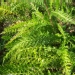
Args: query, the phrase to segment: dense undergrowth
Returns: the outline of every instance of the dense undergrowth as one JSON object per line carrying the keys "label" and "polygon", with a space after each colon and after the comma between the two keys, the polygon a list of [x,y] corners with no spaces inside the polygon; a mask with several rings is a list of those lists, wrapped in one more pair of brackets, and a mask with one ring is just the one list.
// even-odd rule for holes
{"label": "dense undergrowth", "polygon": [[30,2],[9,2],[10,4],[11,5],[7,6],[8,2],[5,6],[5,2],[0,8],[0,17],[1,15],[0,22],[0,27],[2,27],[0,30],[0,42],[1,40],[0,45],[0,59],[1,57],[0,64],[0,74],[3,75],[11,75],[9,74],[16,75],[75,75],[75,36],[75,12],[75,7],[71,5],[71,1],[69,2],[62,0],[62,4],[60,0],[54,0],[56,1],[50,0],[41,0],[41,2],[40,2],[36,0],[36,2],[33,2],[34,0]]}

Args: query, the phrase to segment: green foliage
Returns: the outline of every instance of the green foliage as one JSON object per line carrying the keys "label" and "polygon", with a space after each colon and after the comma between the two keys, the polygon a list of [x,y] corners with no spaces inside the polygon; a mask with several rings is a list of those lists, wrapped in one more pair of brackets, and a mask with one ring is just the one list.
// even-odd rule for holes
{"label": "green foliage", "polygon": [[[69,9],[67,9],[68,8],[65,2],[63,2],[63,6],[60,6],[60,2],[59,0],[56,2],[51,0],[51,1],[48,0],[48,4],[44,0],[45,10],[46,10],[44,14],[41,12],[39,10],[36,4],[37,3],[31,3],[32,10],[32,18],[28,20],[24,21],[22,21],[24,19],[20,19],[21,21],[19,21],[10,25],[11,26],[6,27],[2,33],[3,36],[2,37],[6,43],[5,45],[6,51],[7,51],[5,56],[3,57],[3,61],[2,65],[0,69],[0,73],[3,75],[3,74],[22,75],[69,75],[74,74],[74,71],[73,71],[75,64],[75,51],[74,53],[75,45],[75,35],[69,36],[71,35],[67,32],[66,31],[64,27],[64,23],[66,25],[67,23],[75,25],[74,19],[72,18],[72,14],[71,14]],[[12,12],[17,14],[20,17],[25,16],[25,14],[24,12],[28,13],[29,11],[29,7],[28,5],[25,9],[25,4],[23,3],[16,4],[14,7],[15,2],[13,5],[12,3],[11,10]],[[56,7],[55,9],[53,5],[57,6]],[[24,8],[21,9],[21,7],[22,7]],[[66,6],[65,8],[63,7]],[[2,12],[4,12],[3,10]],[[65,10],[66,8],[66,11]],[[22,13],[21,11],[22,10]],[[68,11],[70,12],[67,12]]]}

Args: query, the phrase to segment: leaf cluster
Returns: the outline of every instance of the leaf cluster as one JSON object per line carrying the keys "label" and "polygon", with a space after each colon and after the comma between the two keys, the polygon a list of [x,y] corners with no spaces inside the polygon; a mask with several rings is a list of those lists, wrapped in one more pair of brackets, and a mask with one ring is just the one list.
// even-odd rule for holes
{"label": "leaf cluster", "polygon": [[[35,4],[36,3],[31,3],[32,9],[33,9],[32,14],[32,18],[30,20],[17,22],[16,23],[9,26],[5,28],[3,32],[1,33],[3,34],[2,39],[4,39],[6,42],[5,47],[7,50],[6,54],[3,58],[3,63],[0,69],[0,70],[2,74],[6,74],[21,75],[55,75],[69,75],[74,74],[75,60],[74,61],[75,57],[75,35],[73,35],[71,36],[65,29],[67,25],[67,22],[70,25],[75,25],[74,18],[73,20],[72,15],[69,9],[67,9],[68,7],[64,1],[64,0],[63,1],[63,6],[60,6],[60,2],[59,0],[56,2],[51,0],[51,1],[48,0],[48,3],[44,1],[45,9],[46,10],[45,13],[40,12]],[[14,10],[16,10],[17,14],[20,14],[21,16],[25,13],[21,14],[21,12],[18,12],[20,8],[21,7],[17,6],[17,10],[15,6],[14,5]],[[56,7],[56,8],[53,7],[54,3]],[[5,70],[2,72],[3,68]],[[24,12],[23,8],[22,11]],[[23,4],[22,4],[23,6],[25,5]],[[64,7],[65,5],[65,9]],[[27,9],[26,10],[27,12]]]}

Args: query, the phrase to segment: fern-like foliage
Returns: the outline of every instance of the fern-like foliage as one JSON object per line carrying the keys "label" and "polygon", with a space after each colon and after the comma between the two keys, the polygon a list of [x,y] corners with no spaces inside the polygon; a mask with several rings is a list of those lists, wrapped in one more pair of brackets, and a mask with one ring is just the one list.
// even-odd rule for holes
{"label": "fern-like foliage", "polygon": [[[62,11],[52,11],[52,12],[55,16],[63,22],[67,22],[73,24],[75,24],[75,22],[71,16],[71,15],[68,14]],[[57,16],[58,16],[59,17],[57,17]],[[61,18],[62,19],[60,19],[60,18]]]}
{"label": "fern-like foliage", "polygon": [[[48,5],[45,3],[46,8],[50,8],[47,10],[46,10],[45,14],[39,12],[38,7],[34,6],[36,5],[32,3],[31,4],[33,10],[32,15],[32,19],[27,21],[21,21],[17,23],[11,25],[4,29],[3,33],[2,31],[3,36],[2,37],[6,42],[5,47],[7,50],[6,54],[3,59],[3,63],[1,67],[2,68],[4,69],[4,73],[3,73],[1,69],[0,68],[1,74],[7,74],[20,75],[47,75],[54,74],[54,73],[58,75],[60,74],[65,75],[71,75],[72,68],[74,67],[75,62],[74,58],[70,58],[73,56],[70,54],[74,54],[74,52],[70,49],[75,46],[73,42],[72,41],[74,41],[75,36],[71,37],[66,31],[64,31],[63,27],[60,22],[65,23],[75,24],[75,23],[70,15],[69,17],[67,13],[62,11],[63,10],[58,10],[59,7],[55,9],[53,9],[53,6]],[[53,2],[49,1],[49,3],[53,4]],[[60,20],[59,22],[57,21]],[[72,38],[73,40],[71,41]],[[56,2],[55,4],[57,4]],[[51,10],[53,11],[50,11]]]}

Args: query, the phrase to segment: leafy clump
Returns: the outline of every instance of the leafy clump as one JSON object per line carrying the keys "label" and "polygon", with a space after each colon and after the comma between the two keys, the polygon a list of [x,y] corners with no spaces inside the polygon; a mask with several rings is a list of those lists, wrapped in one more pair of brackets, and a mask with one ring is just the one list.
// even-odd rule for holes
{"label": "leafy clump", "polygon": [[[63,10],[64,11],[57,9],[60,8],[56,5],[57,7],[58,8],[53,8],[53,6],[48,5],[44,2],[46,9],[45,13],[40,12],[34,3],[31,3],[32,8],[33,10],[32,14],[32,18],[26,21],[21,21],[14,23],[11,25],[5,28],[3,32],[2,33],[2,39],[4,39],[6,43],[5,44],[6,51],[7,51],[5,56],[3,58],[3,62],[1,67],[0,70],[2,74],[7,74],[24,75],[53,75],[55,74],[60,75],[58,74],[67,75],[71,75],[72,72],[73,74],[73,68],[75,64],[75,61],[73,57],[75,57],[74,52],[73,50],[75,49],[74,45],[75,39],[74,41],[75,36],[73,34],[72,38],[68,32],[66,32],[65,27],[63,25],[68,23],[73,24],[75,24],[74,20],[73,20],[71,15],[68,16],[68,13]],[[19,7],[16,9],[14,6],[14,10],[18,11],[19,10]],[[4,69],[4,73],[2,72],[1,68]],[[52,5],[54,4],[53,2],[49,1]],[[19,14],[22,16],[23,15],[18,12],[16,13]],[[67,7],[66,4],[65,6]],[[58,3],[54,3],[56,4]],[[47,9],[48,7],[48,11]],[[62,7],[63,9],[63,6]]]}

